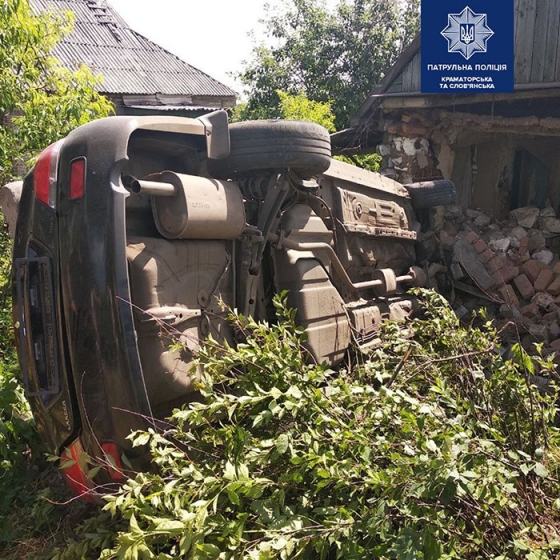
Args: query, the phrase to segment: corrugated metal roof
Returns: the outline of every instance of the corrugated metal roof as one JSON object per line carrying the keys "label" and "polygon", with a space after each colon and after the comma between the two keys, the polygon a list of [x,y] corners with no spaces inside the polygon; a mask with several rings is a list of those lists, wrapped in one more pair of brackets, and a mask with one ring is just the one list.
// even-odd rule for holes
{"label": "corrugated metal roof", "polygon": [[30,4],[37,12],[50,10],[71,11],[75,14],[74,30],[54,49],[54,54],[67,68],[76,68],[83,62],[96,73],[103,75],[103,82],[98,89],[101,93],[114,94],[153,94],[231,97],[235,97],[235,92],[220,82],[182,60],[128,27],[125,21],[103,0],[30,0]]}

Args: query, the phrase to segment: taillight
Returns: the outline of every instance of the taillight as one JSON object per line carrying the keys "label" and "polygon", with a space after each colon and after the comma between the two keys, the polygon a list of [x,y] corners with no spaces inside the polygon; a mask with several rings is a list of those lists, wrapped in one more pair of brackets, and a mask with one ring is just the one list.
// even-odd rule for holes
{"label": "taillight", "polygon": [[45,204],[53,208],[56,206],[56,189],[58,162],[60,150],[64,140],[61,140],[51,145],[41,153],[35,165],[33,174],[34,176],[34,187],[36,198]]}
{"label": "taillight", "polygon": [[71,161],[70,172],[70,199],[74,200],[82,197],[84,192],[86,162],[85,158],[79,158]]}
{"label": "taillight", "polygon": [[119,453],[118,448],[115,443],[103,443],[101,446],[104,453],[108,462],[108,466],[107,470],[109,475],[112,480],[122,480],[127,479],[123,472],[122,464]]}
{"label": "taillight", "polygon": [[88,458],[83,449],[81,442],[78,438],[67,447],[63,452],[61,456],[61,470],[67,484],[74,494],[86,501],[94,502],[92,492],[94,482],[87,476],[88,466]]}

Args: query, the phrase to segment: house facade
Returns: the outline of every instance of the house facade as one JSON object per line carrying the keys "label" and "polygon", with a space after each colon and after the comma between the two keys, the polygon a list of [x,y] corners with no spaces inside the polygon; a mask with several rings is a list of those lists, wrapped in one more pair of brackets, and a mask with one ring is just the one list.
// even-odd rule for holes
{"label": "house facade", "polygon": [[420,37],[413,41],[377,87],[373,90],[353,116],[350,128],[334,135],[332,140],[336,151],[354,153],[376,150],[383,158],[383,172],[406,182],[443,177],[455,181],[461,206],[480,209],[497,218],[502,218],[512,209],[528,205],[560,209],[560,3],[556,0],[515,0],[515,77],[514,94],[421,94]]}
{"label": "house facade", "polygon": [[98,90],[115,104],[116,114],[151,114],[165,112],[176,115],[194,116],[210,111],[235,106],[236,96],[233,90],[164,49],[130,28],[114,9],[104,0],[29,0],[32,7],[36,12],[55,11],[73,12],[75,16],[73,31],[56,46],[53,54],[69,69],[74,69],[85,63],[96,75],[103,76]]}

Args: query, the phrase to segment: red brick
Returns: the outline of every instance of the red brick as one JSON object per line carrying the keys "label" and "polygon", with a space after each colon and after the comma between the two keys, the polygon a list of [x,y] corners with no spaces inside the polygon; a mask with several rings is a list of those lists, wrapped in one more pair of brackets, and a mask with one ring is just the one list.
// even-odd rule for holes
{"label": "red brick", "polygon": [[491,274],[498,271],[504,267],[504,262],[502,259],[495,257],[497,258],[492,259],[486,266],[487,269]]}
{"label": "red brick", "polygon": [[555,321],[549,325],[549,331],[550,339],[552,340],[558,338],[559,335],[560,337],[560,325]]}
{"label": "red brick", "polygon": [[480,237],[474,231],[470,231],[465,235],[465,239],[470,243],[473,244],[480,240]]}
{"label": "red brick", "polygon": [[558,316],[558,312],[556,311],[552,311],[543,315],[543,319],[546,323],[551,324],[557,321],[559,317]]}
{"label": "red brick", "polygon": [[531,303],[521,308],[520,309],[521,314],[525,317],[529,318],[533,318],[539,315],[539,309],[537,305],[533,303]]}
{"label": "red brick", "polygon": [[498,271],[498,274],[500,274],[504,282],[507,283],[517,276],[518,276],[520,271],[518,267],[514,266],[506,266]]}
{"label": "red brick", "polygon": [[556,339],[550,343],[550,347],[554,350],[560,350],[560,339]]}
{"label": "red brick", "polygon": [[474,243],[474,245],[475,249],[478,254],[484,253],[488,248],[487,244],[486,243],[483,239],[479,239],[478,241]]}
{"label": "red brick", "polygon": [[520,256],[523,256],[527,254],[528,250],[529,243],[529,239],[526,235],[520,239],[520,244],[519,249],[518,251]]}
{"label": "red brick", "polygon": [[501,273],[500,275],[500,272],[502,271],[499,271],[495,272],[491,275],[495,282],[498,287],[503,286],[507,283],[503,280]]}
{"label": "red brick", "polygon": [[516,277],[513,281],[516,288],[520,294],[522,298],[529,301],[534,294],[535,292],[533,285],[525,274],[521,274]]}
{"label": "red brick", "polygon": [[504,267],[491,274],[496,281],[498,285],[503,285],[510,282],[514,278],[519,275],[519,268],[512,266],[504,266]]}
{"label": "red brick", "polygon": [[536,281],[541,271],[541,263],[538,261],[532,259],[525,262],[521,267],[522,273],[526,275],[528,279],[532,282]]}
{"label": "red brick", "polygon": [[519,306],[519,301],[512,286],[506,285],[498,289],[499,294],[500,293],[501,297],[505,304],[510,305],[517,307]]}
{"label": "red brick", "polygon": [[548,286],[547,290],[551,295],[555,296],[559,296],[560,294],[560,276],[559,276]]}
{"label": "red brick", "polygon": [[554,273],[550,268],[546,268],[541,270],[537,279],[534,283],[535,291],[540,292],[545,291],[554,279]]}
{"label": "red brick", "polygon": [[491,262],[495,255],[491,249],[488,249],[479,255],[478,254],[478,259],[481,263],[485,264]]}

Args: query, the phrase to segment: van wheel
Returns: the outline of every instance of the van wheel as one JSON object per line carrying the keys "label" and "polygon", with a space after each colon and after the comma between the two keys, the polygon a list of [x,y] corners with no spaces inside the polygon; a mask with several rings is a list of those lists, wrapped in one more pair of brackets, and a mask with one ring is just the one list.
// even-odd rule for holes
{"label": "van wheel", "polygon": [[412,200],[412,204],[415,209],[424,209],[452,204],[456,203],[456,191],[454,183],[451,180],[438,180],[419,182],[404,185],[410,195]]}
{"label": "van wheel", "polygon": [[223,159],[209,159],[207,165],[209,173],[217,179],[226,179],[244,175],[250,172],[283,168],[289,168],[305,179],[327,170],[331,162],[331,148],[330,135],[326,129],[317,124],[303,121],[279,120],[260,120],[235,123],[230,126],[230,155]]}

